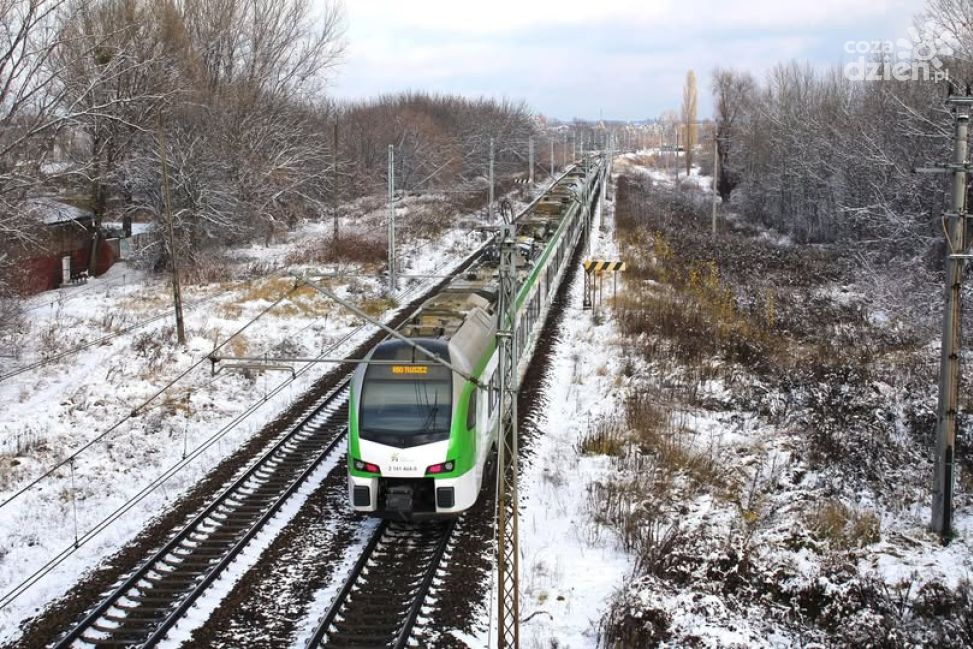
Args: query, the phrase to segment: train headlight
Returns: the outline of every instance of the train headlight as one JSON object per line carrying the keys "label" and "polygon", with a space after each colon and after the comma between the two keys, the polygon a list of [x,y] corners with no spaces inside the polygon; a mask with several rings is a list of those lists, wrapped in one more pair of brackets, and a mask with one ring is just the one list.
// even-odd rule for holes
{"label": "train headlight", "polygon": [[353,465],[356,470],[369,473],[380,474],[380,470],[378,466],[374,464],[362,461],[363,460],[355,459],[353,461]]}
{"label": "train headlight", "polygon": [[426,474],[438,474],[451,472],[455,467],[455,462],[451,460],[445,462],[429,466],[426,470]]}

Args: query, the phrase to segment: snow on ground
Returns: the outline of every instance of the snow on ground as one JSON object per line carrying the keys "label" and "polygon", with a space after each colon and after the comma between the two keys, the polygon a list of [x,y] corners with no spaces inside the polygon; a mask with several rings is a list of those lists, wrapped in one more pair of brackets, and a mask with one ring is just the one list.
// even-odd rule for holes
{"label": "snow on ground", "polygon": [[[973,511],[966,500],[958,499],[955,524],[956,538],[945,548],[929,530],[929,493],[880,493],[869,487],[852,494],[840,467],[812,470],[801,452],[804,428],[771,423],[766,417],[738,407],[721,379],[701,383],[699,403],[721,403],[715,411],[698,405],[670,404],[680,442],[687,450],[712,461],[743,488],[736,503],[711,490],[694,491],[677,481],[678,514],[668,519],[682,531],[683,546],[675,548],[674,566],[656,568],[667,575],[683,570],[682,582],[647,574],[633,585],[624,604],[639,611],[663,613],[673,647],[692,641],[693,646],[722,647],[746,646],[795,647],[841,634],[844,641],[874,639],[886,623],[914,637],[922,637],[922,622],[912,627],[906,607],[927,584],[938,583],[954,589],[973,576]],[[809,517],[822,515],[830,503],[840,503],[865,526],[875,516],[874,537],[863,531],[850,548],[831,545],[808,532]],[[819,288],[813,294],[837,305],[855,304],[868,312],[862,285]],[[785,616],[787,611],[814,605],[814,597],[830,610],[818,624],[827,625],[829,615],[843,628],[829,630],[809,621],[806,627]],[[637,156],[624,156],[618,166],[671,186],[673,176],[640,166]],[[881,396],[880,409],[897,411],[902,397],[877,379],[870,387]],[[642,389],[654,392],[665,379],[649,366],[634,372],[646,376]],[[929,467],[920,459],[902,469],[924,475]],[[901,619],[891,622],[882,597],[898,607]],[[718,577],[730,565],[729,571],[751,572],[741,586],[731,573]],[[785,248],[793,244],[770,235],[762,238]],[[923,481],[909,474],[909,484]],[[854,395],[847,386],[834,386]],[[843,541],[839,527],[835,542]]]}
{"label": "snow on ground", "polygon": [[[621,349],[608,343],[617,336],[610,321],[594,326],[591,312],[582,310],[583,281],[578,280],[572,288],[558,340],[553,349],[543,409],[532,426],[536,431],[529,459],[521,464],[519,541],[521,553],[520,567],[521,645],[527,649],[551,648],[553,638],[561,649],[597,647],[597,628],[613,593],[631,570],[631,560],[621,551],[614,536],[606,533],[590,519],[590,492],[592,484],[606,477],[612,470],[605,457],[583,456],[577,445],[593,422],[618,408]],[[474,635],[453,631],[453,637],[474,649],[495,646],[496,628],[495,591],[491,589],[481,607],[485,615]],[[600,231],[601,212],[596,213],[594,230],[601,233],[592,243],[591,258],[613,259],[617,253],[611,234],[610,203],[605,222],[606,230]]]}
{"label": "snow on ground", "polygon": [[[207,357],[216,344],[230,341],[219,353],[230,356],[343,356],[371,335],[373,327],[304,287],[230,340],[232,335],[295,285],[287,270],[340,275],[320,280],[374,316],[384,319],[430,286],[481,244],[483,238],[460,226],[474,216],[450,216],[441,196],[403,198],[397,211],[400,231],[400,272],[428,276],[402,279],[398,303],[386,299],[378,265],[291,263],[294,254],[315,246],[331,235],[331,222],[307,223],[279,242],[232,251],[228,256],[230,279],[215,283],[183,286],[187,346],[175,346],[168,282],[121,264],[85,284],[39,294],[27,304],[25,330],[0,341],[0,375],[113,334],[107,341],[0,382],[0,402],[7,404],[0,416],[0,601],[53,557],[67,553],[65,561],[0,610],[0,642],[14,637],[18,626],[72,586],[90,569],[121,547],[219,463],[281,413],[331,367],[324,364],[296,365],[297,378],[283,372],[222,372],[213,376]],[[358,211],[365,201],[344,207],[341,233],[382,237],[386,210],[372,199],[373,209]],[[408,236],[412,214],[421,208],[425,214],[441,212],[446,226],[433,238]],[[87,535],[156,479],[162,483],[104,530]],[[76,459],[40,477],[80,449]],[[136,417],[129,417],[133,409],[148,402]],[[158,318],[128,333],[122,330]]]}
{"label": "snow on ground", "polygon": [[[579,449],[579,442],[595,421],[615,411],[623,394],[621,349],[608,343],[618,337],[610,318],[597,325],[591,311],[582,311],[583,281],[575,282],[552,362],[544,412],[536,427],[540,431],[532,448],[532,459],[522,472],[520,528],[521,637],[524,648],[548,648],[553,638],[561,649],[597,647],[597,630],[611,595],[631,570],[631,562],[612,535],[605,534],[591,518],[591,485],[611,474],[613,469],[605,456],[585,456]],[[593,231],[600,234],[591,242],[590,259],[614,260],[618,257],[611,230],[611,204],[604,215],[596,213]],[[599,227],[604,216],[605,229]]]}
{"label": "snow on ground", "polygon": [[[669,640],[660,646],[741,647],[800,647],[827,640],[830,632],[810,622],[806,628],[786,616],[799,598],[820,596],[849,621],[850,634],[875,625],[880,610],[855,612],[871,583],[878,583],[878,596],[915,597],[925,583],[937,582],[953,588],[973,576],[973,554],[970,550],[973,517],[968,507],[957,511],[957,538],[946,548],[927,529],[929,512],[922,494],[914,507],[893,511],[862,492],[851,512],[877,512],[881,539],[842,553],[808,539],[807,516],[836,497],[827,474],[807,470],[793,430],[781,429],[753,411],[732,407],[733,392],[720,378],[700,382],[698,403],[723,403],[717,410],[677,402],[669,404],[671,425],[686,453],[709,459],[739,494],[739,501],[711,489],[689,488],[678,474],[668,497],[678,503],[656,533],[663,534],[670,523],[686,545],[675,549],[675,570],[686,570],[684,582],[633,573],[636,558],[623,550],[617,522],[603,520],[599,485],[620,479],[623,465],[605,456],[581,453],[580,443],[592,426],[619,413],[627,390],[640,391],[667,379],[635,360],[635,371],[621,371],[627,359],[624,339],[617,331],[608,308],[598,324],[581,307],[582,282],[577,282],[554,350],[546,399],[529,461],[522,466],[520,539],[521,633],[524,648],[596,648],[601,621],[613,597],[623,593],[631,611],[663,614]],[[470,648],[486,648],[497,637],[495,595],[491,589],[477,634],[453,634]],[[745,584],[735,593],[733,573],[720,577],[721,566],[738,565],[740,545],[750,556],[752,579],[769,590],[751,600]],[[613,259],[616,255],[610,205],[605,218],[606,232],[592,245],[591,258]],[[673,176],[646,168],[636,169],[638,156],[620,156],[618,169],[648,175],[670,184]],[[842,305],[858,296],[852,287],[818,291]],[[646,381],[637,385],[627,375]],[[850,564],[853,578],[842,567]],[[653,473],[651,461],[644,470]]]}

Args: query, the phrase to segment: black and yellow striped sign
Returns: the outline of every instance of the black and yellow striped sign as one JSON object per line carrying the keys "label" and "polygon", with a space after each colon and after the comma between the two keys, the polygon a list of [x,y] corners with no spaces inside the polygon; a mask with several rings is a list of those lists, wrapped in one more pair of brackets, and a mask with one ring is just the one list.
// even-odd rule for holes
{"label": "black and yellow striped sign", "polygon": [[620,272],[626,270],[626,263],[621,261],[587,260],[582,263],[586,273]]}

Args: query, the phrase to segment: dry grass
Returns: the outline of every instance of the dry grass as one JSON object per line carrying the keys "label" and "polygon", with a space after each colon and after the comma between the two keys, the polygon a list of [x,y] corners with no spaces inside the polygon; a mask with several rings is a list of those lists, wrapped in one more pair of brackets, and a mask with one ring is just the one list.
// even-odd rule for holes
{"label": "dry grass", "polygon": [[250,345],[246,335],[241,333],[234,336],[225,347],[233,356],[245,356],[250,349]]}
{"label": "dry grass", "polygon": [[814,536],[826,542],[834,550],[849,550],[863,547],[881,541],[880,522],[876,514],[872,511],[849,506],[839,500],[831,499],[823,502],[807,515],[806,522]]}
{"label": "dry grass", "polygon": [[379,238],[355,233],[344,233],[337,242],[330,237],[316,239],[289,253],[286,259],[287,264],[336,263],[381,264],[387,260],[387,245],[384,237]]}
{"label": "dry grass", "polygon": [[256,280],[248,284],[243,294],[237,302],[240,303],[246,303],[260,301],[271,303],[295,288],[295,279],[286,277],[276,277],[274,278]]}
{"label": "dry grass", "polygon": [[636,557],[639,572],[661,576],[670,571],[674,548],[686,541],[688,532],[681,524],[680,508],[695,494],[706,491],[723,498],[729,490],[729,480],[715,457],[694,450],[685,443],[690,432],[674,424],[670,410],[645,393],[637,393],[625,401],[623,417],[598,421],[578,444],[581,453],[599,453],[612,456],[617,477],[593,484],[589,489],[588,506],[594,521],[610,528],[617,534],[624,548]]}
{"label": "dry grass", "polygon": [[395,308],[398,304],[393,298],[381,297],[376,298],[368,298],[362,301],[359,305],[360,309],[372,318],[376,318],[391,309]]}
{"label": "dry grass", "polygon": [[628,440],[626,432],[617,420],[611,419],[601,419],[593,424],[589,424],[588,429],[577,444],[577,450],[580,454],[588,456],[597,455],[605,455],[617,457],[622,457]]}
{"label": "dry grass", "polygon": [[271,312],[274,317],[287,318],[300,316],[321,317],[330,314],[334,309],[332,302],[309,286],[301,286],[295,289],[295,280],[291,278],[278,277],[256,280],[238,287],[241,292],[240,296],[232,302],[223,303],[216,309],[220,315],[229,319],[239,319],[243,314],[245,305],[251,303],[272,303],[287,294],[288,298]]}
{"label": "dry grass", "polygon": [[217,306],[216,311],[217,315],[225,319],[236,320],[242,317],[243,313],[243,308],[241,304],[234,302],[232,303],[224,303]]}
{"label": "dry grass", "polygon": [[165,291],[144,292],[141,294],[123,298],[118,301],[118,311],[125,313],[137,313],[157,312],[158,310],[171,307],[172,299],[171,289],[167,287]]}
{"label": "dry grass", "polygon": [[[753,370],[764,370],[780,361],[782,348],[780,332],[776,328],[777,314],[776,298],[769,294],[754,311],[744,311],[738,304],[735,292],[722,277],[715,261],[702,262],[679,257],[669,240],[659,231],[652,238],[653,254],[648,256],[629,253],[625,258],[634,260],[630,266],[636,277],[655,281],[663,286],[648,290],[641,283],[627,282],[615,305],[616,314],[623,333],[634,338],[647,333],[657,344],[642,348],[648,360],[654,360],[662,352],[674,355],[687,367],[705,369],[706,360],[716,355],[729,363],[736,363]],[[704,371],[696,371],[699,379],[709,378]],[[634,236],[639,240],[644,236],[641,232]]]}

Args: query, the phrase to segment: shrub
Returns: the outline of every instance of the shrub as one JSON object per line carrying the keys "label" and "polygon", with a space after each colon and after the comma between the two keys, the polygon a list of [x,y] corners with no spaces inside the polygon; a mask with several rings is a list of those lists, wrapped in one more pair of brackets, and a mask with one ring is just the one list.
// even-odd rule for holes
{"label": "shrub", "polygon": [[285,260],[287,264],[330,263],[345,263],[378,264],[385,262],[387,258],[387,243],[384,237],[378,238],[360,233],[348,232],[342,234],[337,241],[330,237],[316,239],[300,247],[289,253]]}
{"label": "shrub", "polygon": [[577,451],[583,455],[606,455],[619,457],[623,455],[626,444],[624,431],[615,419],[600,419],[592,425],[589,421],[588,429],[577,444]]}

